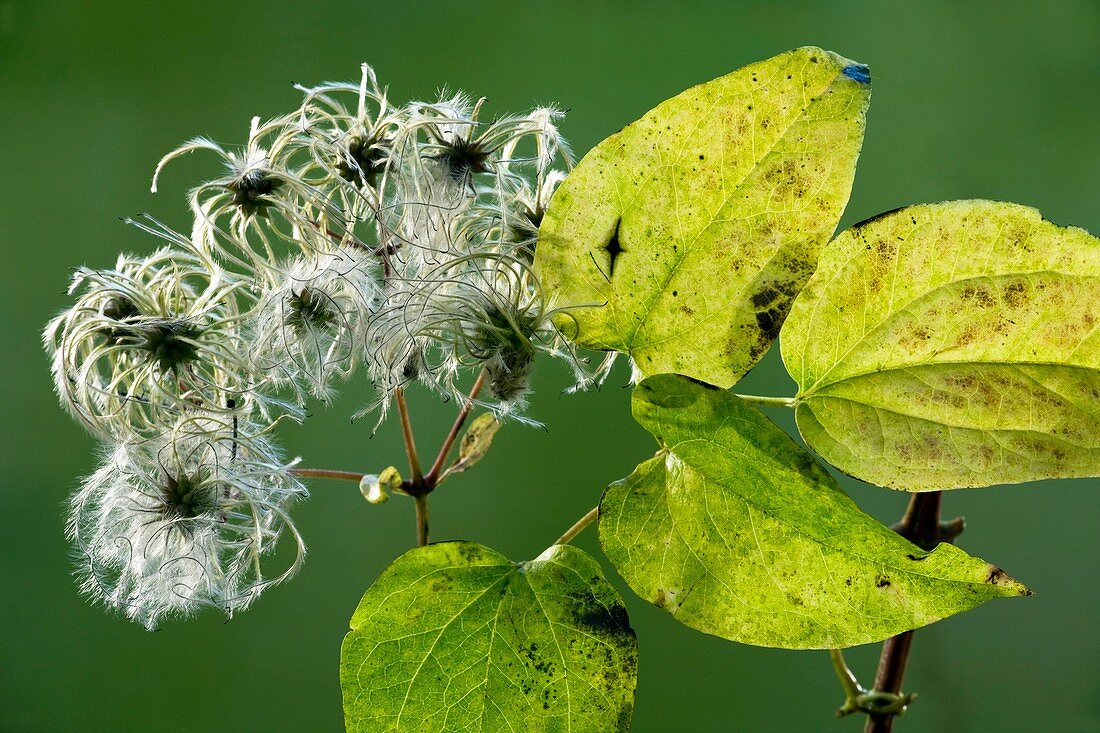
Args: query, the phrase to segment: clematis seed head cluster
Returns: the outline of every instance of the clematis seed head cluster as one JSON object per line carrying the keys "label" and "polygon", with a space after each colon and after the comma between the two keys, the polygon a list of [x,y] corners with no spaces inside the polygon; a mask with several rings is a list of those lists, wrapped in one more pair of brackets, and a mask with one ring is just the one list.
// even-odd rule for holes
{"label": "clematis seed head cluster", "polygon": [[[364,64],[359,82],[303,87],[299,108],[266,121],[253,117],[243,146],[229,147],[200,136],[166,155],[153,172],[153,192],[172,160],[195,151],[215,154],[221,171],[186,195],[193,223],[190,233],[176,232],[148,215],[127,221],[157,238],[162,245],[147,255],[123,254],[110,269],[78,268],[72,282],[73,304],[49,323],[43,335],[60,403],[104,445],[102,465],[72,498],[68,534],[74,543],[83,590],[97,600],[148,626],[213,605],[230,614],[249,605],[263,589],[292,575],[305,548],[287,512],[306,492],[270,436],[281,419],[304,420],[306,399],[333,400],[338,384],[359,372],[375,386],[375,398],[359,414],[376,413],[380,423],[397,391],[419,384],[446,399],[462,395],[461,383],[482,372],[487,386],[478,402],[503,417],[533,422],[523,414],[535,358],[543,353],[569,364],[580,389],[604,378],[609,362],[591,368],[560,335],[532,267],[537,231],[551,195],[573,162],[557,127],[562,113],[548,106],[517,116],[487,118],[484,99],[443,92],[436,101],[392,105],[371,68]],[[293,546],[290,562],[271,570],[275,547]]]}

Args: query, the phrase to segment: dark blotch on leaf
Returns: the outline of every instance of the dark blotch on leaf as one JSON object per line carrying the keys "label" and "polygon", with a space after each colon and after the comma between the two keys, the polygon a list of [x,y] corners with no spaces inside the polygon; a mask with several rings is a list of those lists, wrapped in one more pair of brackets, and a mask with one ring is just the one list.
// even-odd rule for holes
{"label": "dark blotch on leaf", "polygon": [[763,335],[768,341],[772,341],[778,336],[782,323],[782,314],[776,309],[770,309],[755,314],[757,324]]}
{"label": "dark blotch on leaf", "polygon": [[631,726],[633,711],[633,705],[627,705],[620,709],[616,724],[617,730],[625,732],[629,731]]}
{"label": "dark blotch on leaf", "polygon": [[577,598],[577,608],[574,619],[578,625],[597,636],[608,636],[616,638],[632,638],[634,633],[630,626],[626,608],[620,603],[613,603],[610,607],[605,605],[589,591]]}
{"label": "dark blotch on leaf", "polygon": [[780,291],[772,286],[768,286],[753,294],[751,298],[752,305],[756,308],[764,308],[771,304],[782,295]]}

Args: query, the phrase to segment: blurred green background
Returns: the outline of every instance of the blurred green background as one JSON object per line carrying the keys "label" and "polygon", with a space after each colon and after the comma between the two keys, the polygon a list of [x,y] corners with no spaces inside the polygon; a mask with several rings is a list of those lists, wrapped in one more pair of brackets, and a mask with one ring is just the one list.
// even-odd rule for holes
{"label": "blurred green background", "polygon": [[[315,483],[312,498],[294,513],[311,549],[302,573],[229,623],[213,613],[151,633],[88,605],[76,592],[63,531],[62,501],[95,464],[93,443],[56,405],[38,335],[47,318],[64,305],[69,267],[111,265],[118,250],[148,251],[155,243],[117,220],[144,210],[185,229],[184,191],[219,165],[200,154],[170,170],[156,198],[147,189],[158,156],[197,133],[230,143],[244,141],[250,116],[282,113],[298,103],[290,83],[357,78],[359,62],[372,62],[395,100],[428,96],[441,84],[487,95],[498,113],[551,101],[571,110],[563,128],[580,154],[669,95],[799,44],[817,44],[871,65],[875,88],[861,163],[844,226],[900,204],[968,197],[1004,199],[1038,206],[1051,220],[1100,232],[1100,3],[870,2],[668,3],[64,2],[0,0],[0,223],[4,361],[0,456],[0,730],[14,731],[341,731],[338,646],[361,592],[414,538],[411,502],[396,498],[380,508],[366,505],[353,484]],[[996,602],[918,632],[905,688],[922,697],[896,727],[901,731],[1100,731],[1100,628],[1097,623],[1100,498],[1092,480],[951,493],[944,510],[970,520],[960,544],[1031,585],[1035,598]],[[653,452],[652,439],[629,420],[627,374],[621,367],[601,392],[561,398],[565,374],[547,367],[538,374],[531,412],[548,430],[509,426],[486,461],[433,496],[434,539],[477,539],[519,560],[537,554],[598,499],[601,489]],[[632,596],[610,569],[627,602],[642,648],[634,731],[858,731],[863,721],[832,719],[842,696],[824,653],[771,650],[736,645],[689,630]],[[337,406],[282,432],[283,443],[309,465],[375,471],[403,459],[393,423],[371,438],[372,421],[348,422],[369,393],[353,383]],[[418,432],[425,447],[440,440],[453,408],[415,393]],[[862,506],[889,523],[900,516],[906,497],[844,479]],[[775,349],[740,388],[762,394],[792,394]],[[869,683],[878,648],[854,649],[849,659]],[[591,529],[578,544],[598,553]],[[789,414],[772,415],[790,429]]]}

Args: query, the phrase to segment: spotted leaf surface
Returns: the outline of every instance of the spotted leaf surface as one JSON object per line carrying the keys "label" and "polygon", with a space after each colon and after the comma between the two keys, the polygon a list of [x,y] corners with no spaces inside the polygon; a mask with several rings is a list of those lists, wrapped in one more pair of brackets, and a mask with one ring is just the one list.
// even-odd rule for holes
{"label": "spotted leaf surface", "polygon": [[836,648],[877,641],[969,609],[994,597],[1028,594],[1028,590],[1001,570],[946,543],[925,552],[861,511],[818,463],[758,411],[730,393],[670,374],[645,379],[634,392],[634,416],[664,447],[628,477],[608,488],[599,508],[599,538],[607,556],[634,591],[692,628],[739,642],[783,648]]}
{"label": "spotted leaf surface", "polygon": [[849,196],[870,93],[868,68],[817,48],[802,48],[744,68],[669,99],[589,152],[557,190],[541,225],[536,260],[542,283],[557,307],[567,309],[558,324],[582,346],[628,353],[645,374],[675,372],[728,388],[757,362],[776,336],[792,300],[814,269],[821,247],[833,233]]}
{"label": "spotted leaf surface", "polygon": [[847,473],[876,484],[913,491],[983,486],[1048,478],[1100,475],[1100,241],[1079,228],[1055,226],[1027,206],[985,201],[958,201],[909,207],[852,227],[828,246],[816,275],[796,302],[781,339],[784,362],[799,386],[796,420],[804,439],[825,459]]}
{"label": "spotted leaf surface", "polygon": [[439,733],[454,731],[485,733],[500,731],[597,733],[629,730],[636,680],[637,643],[620,599],[591,557],[572,546],[555,546],[533,561],[515,564],[495,551],[473,543],[449,542],[413,549],[391,565],[362,597],[341,650],[341,680],[347,731],[369,733],[388,731]]}

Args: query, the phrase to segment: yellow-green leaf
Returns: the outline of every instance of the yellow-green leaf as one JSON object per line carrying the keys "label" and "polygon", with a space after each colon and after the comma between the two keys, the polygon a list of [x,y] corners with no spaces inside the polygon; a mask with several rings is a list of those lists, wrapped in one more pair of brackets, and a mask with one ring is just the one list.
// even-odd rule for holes
{"label": "yellow-green leaf", "polygon": [[833,233],[850,193],[870,92],[868,68],[818,48],[801,48],[744,68],[669,99],[589,152],[555,193],[541,226],[536,261],[541,281],[555,306],[568,309],[558,324],[582,346],[628,353],[645,374],[674,372],[729,387],[757,362],[776,336],[792,300],[813,271],[821,248]]}
{"label": "yellow-green leaf", "polygon": [[452,475],[466,471],[481,460],[488,451],[501,424],[492,413],[484,413],[476,418],[467,429],[460,442],[459,451],[459,456],[451,466],[440,476],[440,481]]}
{"label": "yellow-green leaf", "polygon": [[634,591],[692,628],[739,642],[785,648],[835,648],[877,641],[969,609],[994,597],[1028,594],[1026,588],[999,569],[946,543],[926,553],[860,510],[818,463],[758,411],[731,394],[672,374],[646,378],[634,392],[634,416],[664,447],[628,477],[608,488],[599,508],[599,539],[607,556]]}
{"label": "yellow-green leaf", "polygon": [[1030,207],[987,201],[959,201],[910,207],[867,221],[839,235],[825,250],[820,267],[795,304],[781,336],[784,363],[799,385],[796,412],[798,427],[807,443],[838,469],[875,484],[914,491],[984,486],[1049,478],[1100,475],[1100,241],[1079,228],[1055,226]]}
{"label": "yellow-green leaf", "polygon": [[531,562],[514,563],[491,549],[469,542],[447,542],[414,549],[396,560],[366,592],[353,616],[350,631],[342,644],[340,674],[348,733],[503,733],[510,731],[529,733],[611,733],[629,730],[636,681],[637,643],[619,596],[604,578],[597,562],[580,549],[556,545]]}

